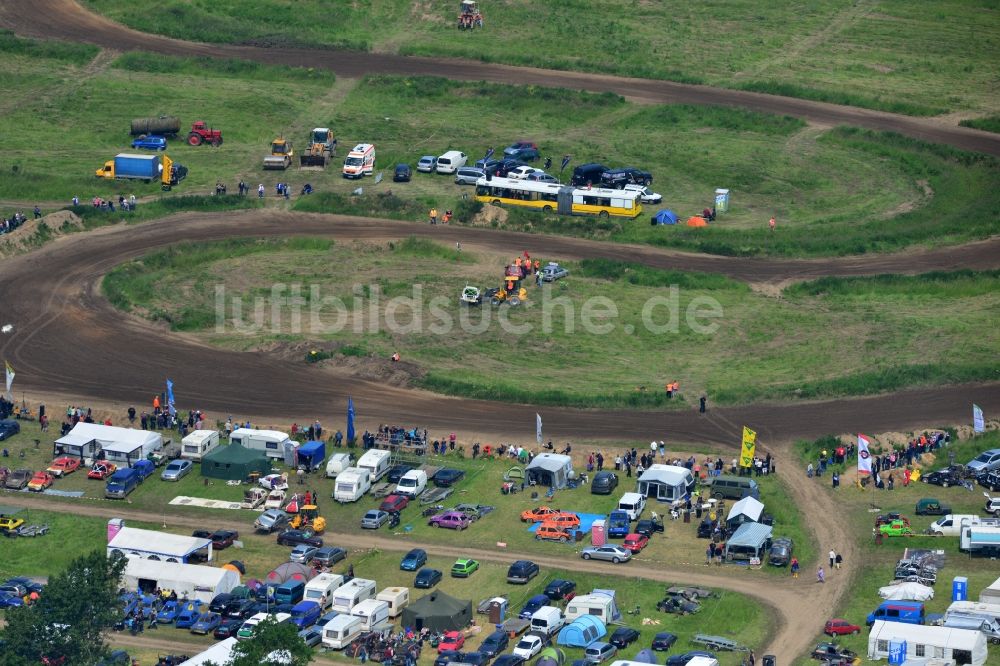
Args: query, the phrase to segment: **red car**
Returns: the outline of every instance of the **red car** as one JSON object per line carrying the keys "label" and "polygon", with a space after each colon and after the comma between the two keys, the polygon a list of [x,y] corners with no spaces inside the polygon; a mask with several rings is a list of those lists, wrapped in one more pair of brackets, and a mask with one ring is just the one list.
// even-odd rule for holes
{"label": "red car", "polygon": [[633,533],[626,536],[622,545],[626,549],[635,554],[640,552],[648,545],[649,539],[647,536],[635,533]]}
{"label": "red car", "polygon": [[824,628],[824,633],[831,636],[854,634],[855,635],[860,634],[861,630],[860,626],[850,623],[843,619],[836,618],[827,621]]}
{"label": "red car", "polygon": [[87,476],[89,479],[104,480],[111,476],[117,469],[114,464],[105,462],[100,462],[95,464],[91,470],[89,471]]}
{"label": "red car", "polygon": [[80,467],[80,460],[72,457],[65,456],[54,459],[47,469],[48,472],[57,477],[71,473]]}
{"label": "red car", "polygon": [[457,631],[450,631],[445,633],[438,646],[438,652],[440,653],[446,651],[458,651],[464,646],[465,640],[464,633]]}
{"label": "red car", "polygon": [[407,506],[409,501],[409,496],[393,494],[385,498],[379,508],[383,511],[392,513],[393,512],[399,512]]}
{"label": "red car", "polygon": [[27,485],[28,489],[30,490],[39,492],[50,487],[54,481],[54,476],[44,471],[38,471],[34,475]]}

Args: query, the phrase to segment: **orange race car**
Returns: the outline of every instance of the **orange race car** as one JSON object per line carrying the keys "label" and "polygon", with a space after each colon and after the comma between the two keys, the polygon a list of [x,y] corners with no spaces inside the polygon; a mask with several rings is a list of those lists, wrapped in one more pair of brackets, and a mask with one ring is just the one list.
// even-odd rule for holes
{"label": "orange race car", "polygon": [[542,522],[546,520],[551,516],[561,515],[567,513],[558,509],[554,509],[547,506],[540,506],[533,509],[525,510],[521,515],[521,521],[530,523],[537,522]]}
{"label": "orange race car", "polygon": [[100,462],[95,464],[91,470],[89,471],[87,476],[89,479],[104,480],[113,475],[117,468],[114,464],[106,462]]}
{"label": "orange race car", "polygon": [[60,477],[71,473],[80,467],[80,460],[72,457],[64,456],[55,459],[48,467],[46,471],[57,477]]}

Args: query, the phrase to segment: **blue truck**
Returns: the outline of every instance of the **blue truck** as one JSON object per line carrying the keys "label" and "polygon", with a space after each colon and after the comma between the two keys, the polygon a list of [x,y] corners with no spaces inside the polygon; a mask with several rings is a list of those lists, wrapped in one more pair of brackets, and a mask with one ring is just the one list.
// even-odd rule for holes
{"label": "blue truck", "polygon": [[117,471],[109,478],[106,485],[105,494],[106,498],[120,499],[124,498],[134,490],[141,482],[143,478],[139,469],[133,468],[125,468]]}
{"label": "blue truck", "polygon": [[625,537],[630,533],[631,523],[629,515],[626,511],[620,510],[613,510],[610,514],[608,522],[607,536],[611,538]]}
{"label": "blue truck", "polygon": [[95,171],[95,176],[110,179],[122,179],[141,180],[147,183],[155,180],[160,182],[163,190],[169,190],[187,176],[187,168],[174,162],[171,158],[164,154],[145,155],[121,153],[116,155],[114,159],[106,162],[103,167]]}

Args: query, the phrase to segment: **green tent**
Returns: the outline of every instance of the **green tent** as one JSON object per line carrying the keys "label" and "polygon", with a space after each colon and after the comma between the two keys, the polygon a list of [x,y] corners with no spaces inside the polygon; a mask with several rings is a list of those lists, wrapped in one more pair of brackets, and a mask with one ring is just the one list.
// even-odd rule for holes
{"label": "green tent", "polygon": [[245,480],[253,472],[258,472],[262,475],[270,474],[271,464],[262,452],[251,450],[239,444],[218,447],[202,458],[201,473],[205,477],[228,480]]}

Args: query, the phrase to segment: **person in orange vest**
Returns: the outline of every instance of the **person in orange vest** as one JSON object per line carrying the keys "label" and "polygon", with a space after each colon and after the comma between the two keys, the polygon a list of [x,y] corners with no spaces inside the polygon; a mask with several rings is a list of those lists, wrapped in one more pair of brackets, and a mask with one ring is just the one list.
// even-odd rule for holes
{"label": "person in orange vest", "polygon": [[534,272],[537,273],[540,271],[540,261],[536,259],[534,262]]}
{"label": "person in orange vest", "polygon": [[669,399],[673,397],[673,382],[669,382],[665,385],[665,389],[668,399]]}
{"label": "person in orange vest", "polygon": [[772,233],[775,229],[776,223],[776,221],[774,216],[772,216],[769,221],[769,228]]}
{"label": "person in orange vest", "polygon": [[158,414],[160,412],[161,406],[159,398],[159,396],[154,396],[153,403],[153,405],[154,413]]}
{"label": "person in orange vest", "polygon": [[520,257],[516,257],[514,263],[516,268],[521,266],[521,259]]}
{"label": "person in orange vest", "polygon": [[679,393],[679,382],[675,380],[673,383],[672,388],[672,392],[675,394]]}

